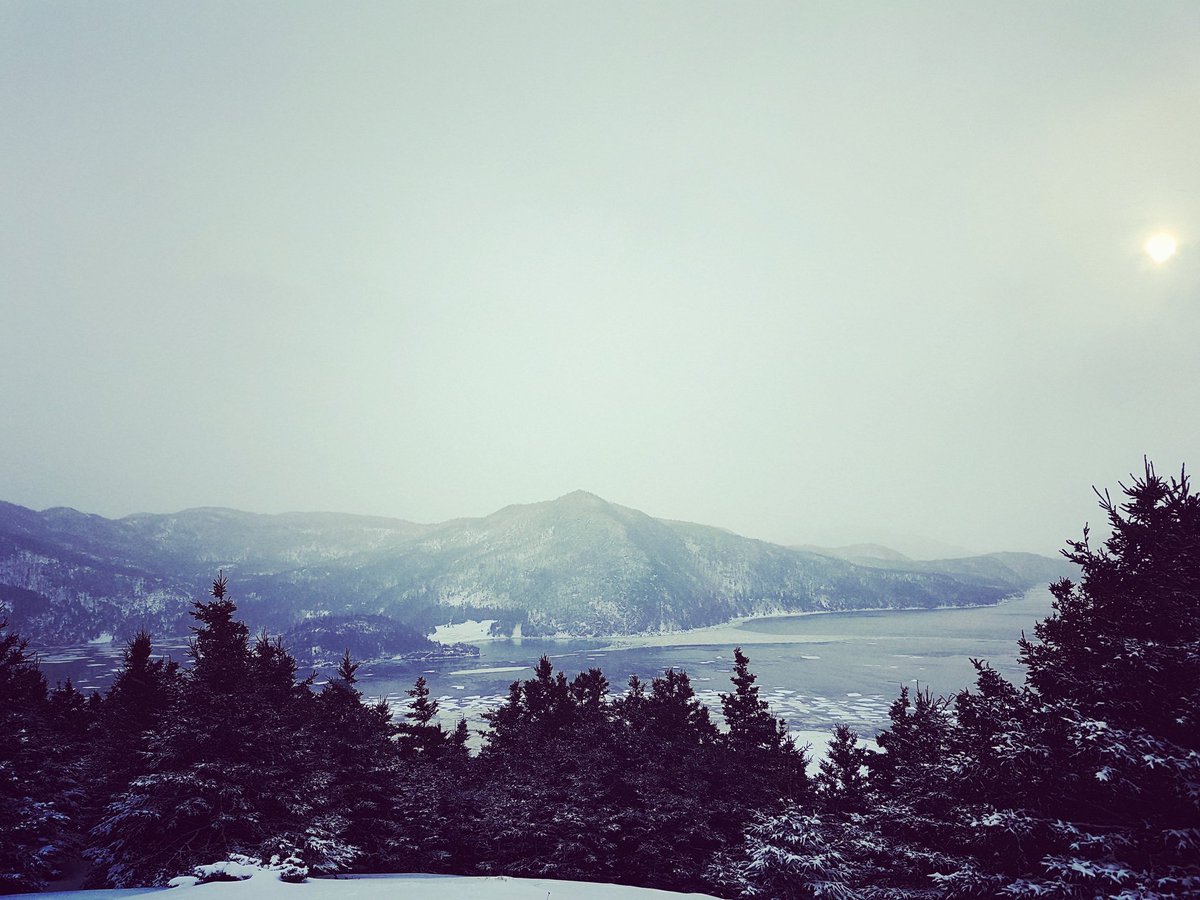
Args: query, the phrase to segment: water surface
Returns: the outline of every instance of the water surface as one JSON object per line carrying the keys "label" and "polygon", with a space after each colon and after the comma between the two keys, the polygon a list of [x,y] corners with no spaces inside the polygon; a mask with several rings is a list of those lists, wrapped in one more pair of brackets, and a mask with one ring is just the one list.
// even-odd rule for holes
{"label": "water surface", "polygon": [[[997,606],[963,609],[858,612],[764,618],[707,630],[696,644],[697,635],[655,636],[632,645],[596,640],[524,640],[483,642],[477,659],[363,664],[358,685],[368,699],[383,697],[401,708],[417,677],[424,675],[448,727],[464,714],[472,728],[482,728],[482,713],[504,700],[510,681],[531,677],[538,658],[544,654],[569,677],[592,666],[602,668],[614,692],[622,692],[631,673],[648,682],[669,667],[687,671],[699,696],[719,713],[719,693],[729,690],[734,647],[740,644],[748,655],[764,699],[797,730],[825,730],[842,721],[871,734],[887,723],[887,709],[902,685],[929,687],[936,693],[949,694],[974,683],[970,657],[984,658],[1018,684],[1024,676],[1017,660],[1017,638],[1050,612],[1050,594],[1042,588]],[[41,666],[51,684],[70,676],[81,691],[106,690],[121,662],[121,644],[93,644],[77,647],[48,648],[39,652]],[[156,650],[185,663],[185,639],[175,638],[156,645]],[[330,674],[318,672],[318,684]]]}

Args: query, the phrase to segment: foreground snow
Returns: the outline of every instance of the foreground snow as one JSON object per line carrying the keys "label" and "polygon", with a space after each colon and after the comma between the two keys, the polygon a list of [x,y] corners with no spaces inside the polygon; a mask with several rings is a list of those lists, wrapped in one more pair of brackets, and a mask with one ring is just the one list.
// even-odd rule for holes
{"label": "foreground snow", "polygon": [[541,879],[512,878],[504,876],[469,877],[415,874],[350,876],[334,879],[311,879],[298,885],[280,882],[277,872],[259,870],[250,879],[155,889],[77,891],[41,894],[37,897],[61,900],[114,900],[151,894],[164,894],[162,900],[267,900],[394,900],[399,897],[420,900],[664,900],[687,897],[697,900],[716,900],[709,895],[677,893],[616,885]]}

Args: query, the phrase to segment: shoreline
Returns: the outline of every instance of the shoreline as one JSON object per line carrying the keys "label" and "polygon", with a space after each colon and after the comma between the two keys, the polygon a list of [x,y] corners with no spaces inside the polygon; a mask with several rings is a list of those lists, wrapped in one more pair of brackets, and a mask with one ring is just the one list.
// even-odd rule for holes
{"label": "shoreline", "polygon": [[[1002,598],[994,604],[978,604],[963,606],[909,607],[882,607],[862,609],[818,610],[762,614],[738,617],[725,623],[672,632],[630,635],[613,635],[595,638],[605,646],[597,648],[598,652],[651,647],[685,647],[711,645],[748,645],[826,643],[839,641],[840,636],[827,634],[809,636],[796,634],[761,632],[747,630],[741,627],[751,622],[778,619],[797,619],[814,616],[845,615],[852,616],[883,613],[965,611],[995,608],[1022,600],[1047,590],[1044,585]],[[587,638],[559,636],[548,640],[581,640]]]}

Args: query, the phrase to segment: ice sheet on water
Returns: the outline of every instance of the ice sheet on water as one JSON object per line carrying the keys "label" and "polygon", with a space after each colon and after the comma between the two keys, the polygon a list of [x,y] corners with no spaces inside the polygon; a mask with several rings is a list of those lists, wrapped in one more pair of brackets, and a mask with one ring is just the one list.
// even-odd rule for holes
{"label": "ice sheet on water", "polygon": [[499,667],[491,667],[457,670],[448,673],[453,676],[472,675],[496,674],[508,672],[516,672],[529,670],[530,666],[501,666]]}

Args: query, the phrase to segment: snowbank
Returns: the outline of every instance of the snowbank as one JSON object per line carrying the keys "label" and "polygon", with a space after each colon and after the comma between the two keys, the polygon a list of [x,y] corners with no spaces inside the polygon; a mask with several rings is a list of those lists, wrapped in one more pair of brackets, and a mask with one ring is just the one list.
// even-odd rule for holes
{"label": "snowbank", "polygon": [[537,879],[511,878],[504,876],[470,877],[412,874],[365,876],[346,876],[335,879],[311,879],[299,884],[282,883],[275,871],[259,870],[246,880],[213,882],[172,888],[82,891],[41,894],[36,896],[58,900],[116,900],[149,894],[164,894],[161,900],[314,900],[394,900],[399,897],[423,900],[591,900],[677,900],[687,897],[696,900],[716,900],[709,895],[672,893],[658,890],[605,884]]}

